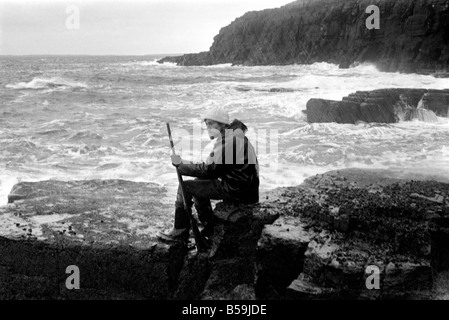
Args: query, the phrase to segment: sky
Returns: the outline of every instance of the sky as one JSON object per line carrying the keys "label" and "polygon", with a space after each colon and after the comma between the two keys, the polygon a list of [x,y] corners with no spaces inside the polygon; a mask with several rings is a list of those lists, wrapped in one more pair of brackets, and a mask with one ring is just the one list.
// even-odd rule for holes
{"label": "sky", "polygon": [[91,0],[87,1],[71,0],[0,0],[0,55],[56,54],[119,55],[174,54],[199,52],[209,50],[214,38],[222,28],[249,11],[280,7],[295,0],[127,0]]}

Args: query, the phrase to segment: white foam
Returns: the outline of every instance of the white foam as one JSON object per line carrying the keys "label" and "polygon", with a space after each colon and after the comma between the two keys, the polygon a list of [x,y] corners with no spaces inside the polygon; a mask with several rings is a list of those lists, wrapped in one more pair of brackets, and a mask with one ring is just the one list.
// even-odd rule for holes
{"label": "white foam", "polygon": [[78,216],[80,215],[66,214],[53,214],[49,215],[36,215],[29,218],[29,220],[30,220],[35,223],[40,225],[43,224],[49,224],[57,222],[65,219],[75,217],[73,216]]}
{"label": "white foam", "polygon": [[10,176],[5,172],[0,171],[0,206],[8,203],[8,195],[9,195],[11,191],[13,186],[18,182],[18,179]]}
{"label": "white foam", "polygon": [[227,68],[232,67],[232,63],[226,63],[222,64],[217,64],[205,66],[201,66],[201,68],[218,69],[223,68]]}
{"label": "white foam", "polygon": [[[263,142],[261,137],[254,134],[257,129],[278,130],[278,150],[265,155],[259,154],[261,173],[261,190],[299,184],[307,177],[330,170],[351,167],[382,168],[406,168],[410,170],[447,171],[449,119],[440,118],[438,123],[406,122],[390,125],[363,124],[355,125],[328,123],[307,124],[303,111],[309,98],[339,99],[358,90],[370,90],[388,87],[432,88],[439,89],[447,88],[447,79],[439,79],[428,76],[378,72],[372,65],[358,65],[349,69],[340,69],[335,64],[317,63],[312,65],[243,67],[224,65],[202,67],[170,68],[176,64],[160,64],[153,60],[111,65],[107,72],[129,72],[129,80],[138,73],[161,79],[160,83],[138,86],[112,83],[107,94],[113,93],[120,99],[136,94],[131,102],[120,100],[109,103],[103,103],[68,100],[67,110],[61,107],[56,120],[53,114],[38,120],[26,118],[26,126],[17,126],[15,121],[1,129],[1,147],[6,146],[1,162],[6,165],[0,168],[0,201],[6,203],[6,196],[17,181],[39,181],[51,178],[59,180],[102,179],[121,179],[159,183],[168,189],[166,202],[174,203],[178,183],[176,173],[170,162],[170,153],[163,118],[169,118],[173,123],[172,129],[181,128],[192,130],[192,126],[201,122],[200,115],[208,106],[225,105],[232,116],[243,121],[249,126],[248,136],[255,147]],[[65,88],[71,85],[87,85],[60,78],[42,77],[30,81],[7,85],[7,89],[39,89]],[[211,147],[206,136],[192,138],[195,143],[202,142],[201,152],[187,150],[182,157],[196,162],[205,159]],[[18,91],[9,93],[18,96],[12,103],[25,107],[27,102],[33,101],[36,92]],[[34,135],[35,132],[54,130],[63,128],[68,132],[62,135]],[[49,105],[58,106],[59,100],[44,96]],[[270,92],[271,88],[292,89],[287,92]],[[85,116],[72,118],[74,109]],[[101,85],[92,90],[102,89],[97,94],[105,93]],[[95,131],[104,139],[88,139],[97,137]],[[137,96],[146,98],[142,101],[137,100]],[[250,91],[241,91],[237,88],[245,88]],[[72,136],[80,139],[69,140]]]}
{"label": "white foam", "polygon": [[162,63],[156,62],[161,59],[153,59],[155,60],[147,61],[135,61],[123,63],[119,64],[122,66],[128,67],[129,66],[148,67],[162,67],[160,66],[167,67],[176,67],[177,65],[176,63],[168,62],[164,62]]}
{"label": "white foam", "polygon": [[13,84],[8,84],[4,87],[11,89],[15,89],[17,90],[24,89],[43,89],[63,87],[80,88],[88,88],[88,86],[84,83],[71,81],[63,78],[58,77],[46,78],[41,78],[37,77],[28,82],[21,82]]}

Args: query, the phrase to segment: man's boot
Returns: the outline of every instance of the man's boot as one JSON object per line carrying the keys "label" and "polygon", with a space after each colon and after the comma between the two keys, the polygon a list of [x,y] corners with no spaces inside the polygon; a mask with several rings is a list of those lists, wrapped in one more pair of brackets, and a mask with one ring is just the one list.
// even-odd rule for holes
{"label": "man's boot", "polygon": [[184,242],[182,243],[188,242],[189,236],[189,229],[186,228],[182,229],[177,229],[173,228],[171,231],[167,232],[159,232],[157,235],[158,238],[166,241],[179,242]]}
{"label": "man's boot", "polygon": [[183,207],[175,206],[175,220],[174,227],[171,231],[167,232],[160,232],[156,235],[159,238],[166,241],[183,242],[188,242],[190,226],[190,222],[186,213],[185,212]]}

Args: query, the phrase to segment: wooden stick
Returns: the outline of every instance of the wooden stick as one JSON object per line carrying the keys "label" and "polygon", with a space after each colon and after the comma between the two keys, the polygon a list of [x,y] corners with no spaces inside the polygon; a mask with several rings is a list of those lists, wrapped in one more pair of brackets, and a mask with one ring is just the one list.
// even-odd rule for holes
{"label": "wooden stick", "polygon": [[[178,181],[181,188],[182,197],[185,211],[188,215],[194,236],[197,248],[199,252],[203,252],[207,250],[207,246],[205,240],[201,234],[198,228],[197,222],[192,213],[191,208],[187,203],[185,193],[186,195],[182,177],[177,166],[176,169],[177,174],[178,178]],[[170,127],[168,121],[166,124],[169,137],[170,141],[170,145],[173,155],[176,155]]]}

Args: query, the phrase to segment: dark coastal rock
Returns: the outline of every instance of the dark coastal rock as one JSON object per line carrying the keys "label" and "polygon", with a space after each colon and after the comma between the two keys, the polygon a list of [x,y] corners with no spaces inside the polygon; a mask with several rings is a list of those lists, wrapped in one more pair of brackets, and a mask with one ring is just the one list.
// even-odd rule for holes
{"label": "dark coastal rock", "polygon": [[[136,183],[122,180],[56,181],[49,180],[33,183],[22,182],[14,186],[7,206],[0,206],[0,253],[1,259],[0,278],[13,279],[9,282],[1,282],[0,298],[6,299],[38,298],[58,299],[106,299],[131,297],[136,298],[162,299],[171,294],[183,260],[183,248],[169,246],[158,242],[155,235],[159,230],[170,226],[169,208],[161,200],[160,195],[166,192],[164,188],[150,183]],[[65,286],[66,268],[72,264],[80,268],[82,290],[68,290]]]}
{"label": "dark coastal rock", "polygon": [[307,103],[307,119],[308,123],[323,122],[350,123],[355,124],[360,121],[371,123],[371,122],[384,123],[395,123],[401,121],[408,121],[416,119],[420,121],[431,122],[438,122],[437,116],[443,117],[447,117],[449,110],[449,90],[404,89],[380,89],[371,91],[359,91],[342,98],[342,101],[336,101],[321,99],[310,99]]}
{"label": "dark coastal rock", "polygon": [[[261,194],[261,202],[256,205],[235,205],[219,202],[215,206],[216,225],[210,242],[210,248],[205,254],[183,245],[157,242],[155,233],[171,226],[172,208],[163,203],[160,194],[166,191],[157,185],[117,180],[23,182],[13,187],[13,194],[20,198],[0,208],[0,298],[7,299],[233,299],[239,300],[264,299],[443,299],[449,297],[449,251],[446,246],[449,236],[449,182],[439,177],[387,170],[346,169],[313,176],[297,187],[280,188]],[[77,265],[80,269],[82,290],[67,290],[65,285],[67,265]],[[379,267],[381,290],[368,290],[365,285],[367,265]]]}
{"label": "dark coastal rock", "polygon": [[355,102],[347,101],[335,101],[320,99],[310,99],[307,104],[307,116],[308,122],[312,123],[319,122],[327,122],[348,123],[353,124],[362,119],[366,118],[362,112],[361,104]]}
{"label": "dark coastal rock", "polygon": [[205,65],[209,65],[213,64],[213,60],[209,52],[200,52],[202,53],[192,54],[186,54],[182,56],[171,56],[163,58],[157,61],[160,63],[175,63],[179,65],[198,66]]}
{"label": "dark coastal rock", "polygon": [[[366,170],[348,169],[335,171],[309,178],[298,188],[285,188],[277,194],[284,209],[280,218],[301,225],[301,232],[292,232],[300,239],[301,233],[310,239],[299,266],[294,263],[283,264],[284,270],[295,266],[298,274],[283,291],[276,290],[282,299],[441,299],[449,295],[448,267],[449,258],[446,250],[448,226],[444,224],[449,206],[449,182],[436,177],[385,170]],[[306,242],[298,242],[294,249],[290,248],[292,235],[279,232],[274,239],[270,240],[285,257],[294,256],[299,249],[303,250]],[[368,266],[376,266],[380,272],[380,290],[368,290],[366,284]],[[267,295],[258,297],[266,298],[272,296],[268,289],[281,282],[285,273],[263,284]],[[290,222],[279,225],[280,231],[290,227]],[[414,194],[419,189],[420,198]],[[269,265],[261,259],[261,265]],[[272,262],[280,259],[276,256]]]}
{"label": "dark coastal rock", "polygon": [[[257,245],[264,226],[270,224],[279,217],[279,209],[270,205],[264,206],[258,205],[250,206],[244,205],[236,206],[220,202],[216,204],[215,213],[217,221],[213,236],[210,240],[211,248],[207,253],[203,254],[188,256],[184,267],[179,277],[179,283],[175,298],[180,299],[196,299],[213,300],[222,299],[237,300],[248,299],[252,300],[257,298],[254,284],[257,278],[257,271],[255,267],[255,262],[257,258]],[[198,279],[201,279],[200,286]]]}
{"label": "dark coastal rock", "polygon": [[[254,267],[257,243],[264,225],[272,223],[279,215],[278,210],[261,210],[260,206],[234,206],[230,204],[216,203],[217,224],[208,253],[198,253],[194,248],[174,243],[163,243],[156,239],[157,232],[172,227],[173,206],[162,201],[165,188],[149,183],[138,183],[120,180],[59,181],[50,180],[33,183],[22,182],[14,186],[9,197],[9,204],[0,208],[0,299],[222,299],[255,299],[254,284],[256,273]],[[81,290],[69,290],[65,287],[66,267],[76,265],[80,271]]]}
{"label": "dark coastal rock", "polygon": [[[394,72],[431,73],[441,76],[448,76],[449,49],[449,6],[446,0],[426,0],[420,1],[402,0],[396,1],[346,0],[321,0],[317,1],[296,1],[279,8],[248,12],[220,30],[208,53],[192,54],[177,58],[166,58],[161,61],[170,61],[183,65],[214,64],[229,63],[241,65],[270,65],[309,64],[323,61],[337,64],[342,68],[348,68],[354,63],[372,62],[381,70]],[[380,8],[380,29],[367,30],[366,21],[370,14],[366,14],[366,8],[372,4]]]}
{"label": "dark coastal rock", "polygon": [[291,279],[295,278],[302,269],[304,262],[304,254],[307,248],[311,238],[308,232],[304,230],[304,226],[299,219],[291,217],[280,217],[271,225],[266,225],[258,242],[257,255],[257,276],[256,291],[257,295],[265,298],[276,299],[280,299],[285,294],[285,290],[291,282]]}

